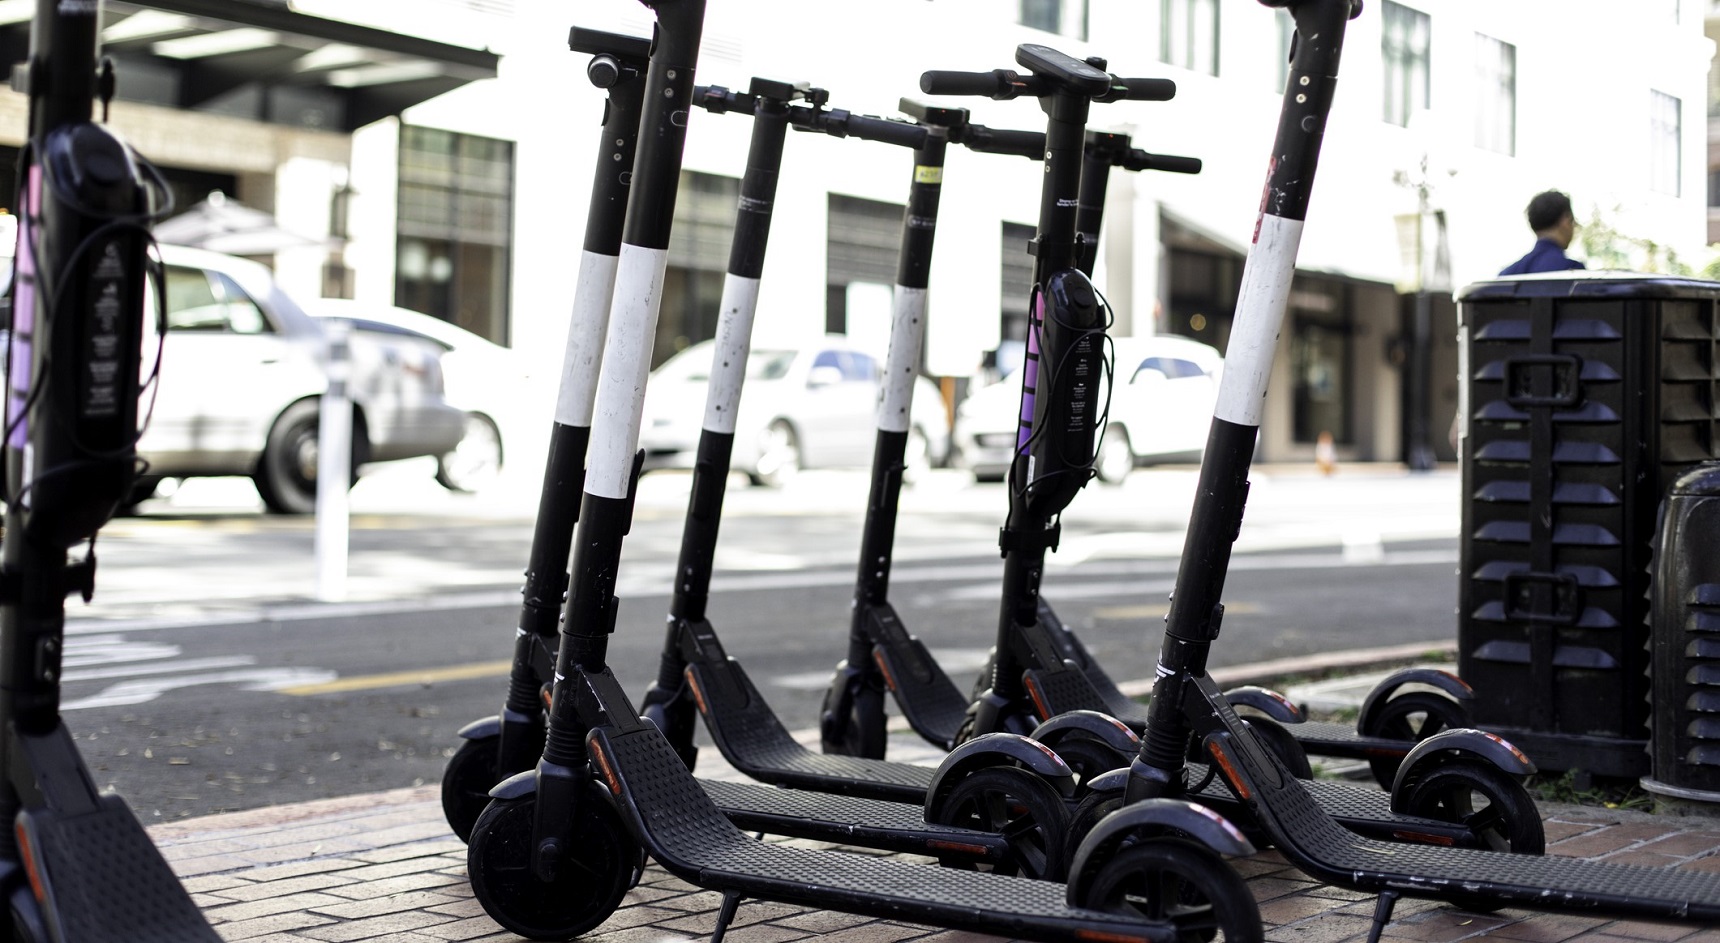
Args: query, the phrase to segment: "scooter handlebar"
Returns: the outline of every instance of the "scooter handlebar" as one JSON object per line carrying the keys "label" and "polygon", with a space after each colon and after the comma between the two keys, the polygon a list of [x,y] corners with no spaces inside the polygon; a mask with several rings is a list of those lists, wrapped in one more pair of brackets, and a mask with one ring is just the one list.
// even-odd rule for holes
{"label": "scooter handlebar", "polygon": [[1200,174],[1204,163],[1198,158],[1170,155],[1153,154],[1137,148],[1132,148],[1121,164],[1126,170],[1135,171],[1153,170],[1165,172],[1187,174]]}
{"label": "scooter handlebar", "polygon": [[1044,83],[1031,75],[1025,76],[1008,69],[997,69],[986,72],[931,70],[922,73],[920,84],[921,92],[934,95],[987,97],[999,100],[1012,99],[1024,93],[1036,95]]}
{"label": "scooter handlebar", "polygon": [[970,149],[978,152],[1014,155],[1035,159],[1043,159],[1045,150],[1045,132],[1002,129],[994,129],[981,125],[971,124],[964,128],[961,143]]}
{"label": "scooter handlebar", "polygon": [[844,122],[847,134],[862,139],[882,142],[917,149],[923,146],[928,134],[927,128],[919,124],[864,115],[849,114]]}
{"label": "scooter handlebar", "polygon": [[1158,78],[1123,78],[1112,75],[1111,88],[1107,94],[1094,98],[1101,103],[1122,100],[1145,101],[1167,101],[1173,99],[1176,93],[1176,85],[1173,80]]}

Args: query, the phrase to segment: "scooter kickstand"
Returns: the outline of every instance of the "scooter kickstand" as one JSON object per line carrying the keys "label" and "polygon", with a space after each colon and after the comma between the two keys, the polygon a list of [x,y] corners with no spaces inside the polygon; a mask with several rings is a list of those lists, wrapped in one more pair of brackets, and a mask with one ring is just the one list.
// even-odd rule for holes
{"label": "scooter kickstand", "polygon": [[1378,943],[1385,926],[1389,923],[1395,904],[1401,895],[1397,891],[1387,889],[1379,893],[1368,937],[1366,943]]}
{"label": "scooter kickstand", "polygon": [[735,916],[743,897],[738,891],[725,891],[719,912],[711,938],[711,943],[721,943],[728,927]]}

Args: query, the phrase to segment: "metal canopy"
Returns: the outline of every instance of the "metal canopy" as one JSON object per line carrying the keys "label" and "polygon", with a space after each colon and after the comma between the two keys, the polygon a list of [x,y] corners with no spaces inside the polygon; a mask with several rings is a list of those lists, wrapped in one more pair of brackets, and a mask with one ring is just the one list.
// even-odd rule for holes
{"label": "metal canopy", "polygon": [[[499,57],[493,53],[294,12],[284,0],[152,0],[148,5],[110,0],[104,5],[103,52],[118,61],[120,98],[192,110],[205,110],[268,122],[348,132],[476,80],[495,77]],[[33,0],[0,0],[0,61],[20,62],[27,58]]]}

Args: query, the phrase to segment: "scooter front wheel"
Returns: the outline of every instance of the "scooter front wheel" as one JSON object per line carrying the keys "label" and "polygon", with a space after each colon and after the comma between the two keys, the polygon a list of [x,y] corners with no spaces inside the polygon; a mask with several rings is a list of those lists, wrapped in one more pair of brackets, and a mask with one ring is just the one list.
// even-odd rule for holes
{"label": "scooter front wheel", "polygon": [[1065,845],[1069,815],[1058,792],[1035,774],[1024,769],[1004,766],[980,769],[964,777],[935,808],[927,809],[926,819],[933,824],[956,826],[1001,834],[1009,841],[1010,858],[994,867],[997,873],[1049,880],[1062,880],[1066,874],[1068,854]]}
{"label": "scooter front wheel", "polygon": [[624,898],[641,855],[638,847],[607,800],[594,785],[582,796],[575,814],[572,845],[553,868],[553,877],[544,881],[534,872],[532,857],[536,795],[493,800],[476,821],[468,849],[468,873],[474,895],[491,917],[507,930],[535,940],[568,940],[591,930],[609,918]]}
{"label": "scooter front wheel", "polygon": [[1442,763],[1417,779],[1401,803],[1394,802],[1394,806],[1407,814],[1459,824],[1470,830],[1482,848],[1524,854],[1542,854],[1545,849],[1544,827],[1534,800],[1518,779],[1489,764],[1473,760],[1455,760]]}
{"label": "scooter front wheel", "polygon": [[1187,943],[1208,943],[1220,937],[1227,943],[1258,943],[1264,939],[1259,909],[1244,880],[1220,855],[1194,842],[1178,838],[1153,838],[1123,849],[1087,880],[1070,886],[1069,896],[1073,905],[1133,916],[1147,921],[1172,924],[1178,940]]}

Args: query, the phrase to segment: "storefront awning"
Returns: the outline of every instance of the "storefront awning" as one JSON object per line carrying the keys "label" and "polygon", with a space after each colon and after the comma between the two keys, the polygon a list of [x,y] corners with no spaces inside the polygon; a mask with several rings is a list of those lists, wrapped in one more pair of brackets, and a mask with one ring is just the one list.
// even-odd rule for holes
{"label": "storefront awning", "polygon": [[[1297,261],[1297,271],[1367,282],[1392,284],[1398,275],[1399,257],[1395,230],[1390,216],[1381,216],[1379,232],[1369,231],[1364,238],[1337,238],[1345,235],[1345,227],[1332,226],[1315,228],[1312,224],[1305,230]],[[1246,258],[1253,221],[1251,217],[1238,224],[1207,219],[1208,215],[1162,201],[1159,205],[1162,220],[1161,239],[1167,247]]]}
{"label": "storefront awning", "polygon": [[[284,0],[153,0],[148,4],[110,1],[104,5],[103,51],[119,63],[119,98],[178,108],[213,112],[280,124],[350,131],[477,80],[496,77],[497,54],[295,12]],[[27,59],[34,0],[0,0],[0,62],[17,63]]]}

